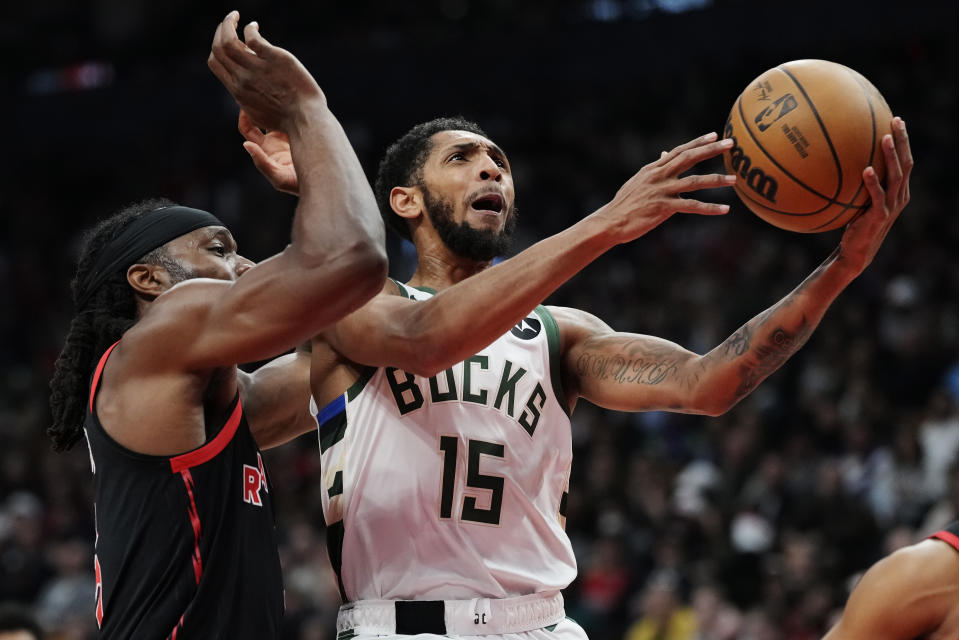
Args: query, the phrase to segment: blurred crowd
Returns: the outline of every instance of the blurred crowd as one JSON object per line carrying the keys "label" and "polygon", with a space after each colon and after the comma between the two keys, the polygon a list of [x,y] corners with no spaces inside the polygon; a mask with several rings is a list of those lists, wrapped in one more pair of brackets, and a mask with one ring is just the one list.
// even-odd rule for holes
{"label": "blurred crowd", "polygon": [[[558,230],[606,202],[627,177],[664,150],[722,124],[731,102],[750,79],[777,62],[814,53],[852,66],[869,77],[908,126],[916,160],[911,202],[870,268],[841,295],[804,349],[745,400],[720,418],[661,413],[615,414],[581,402],[573,415],[574,464],[566,523],[579,563],[579,577],[566,592],[567,612],[597,640],[813,640],[827,631],[860,573],[878,558],[959,519],[959,263],[952,257],[959,242],[959,191],[948,155],[959,141],[959,86],[947,79],[959,63],[959,41],[935,29],[896,41],[812,51],[777,50],[757,62],[747,50],[672,62],[680,72],[641,70],[626,84],[602,79],[625,60],[622,51],[574,51],[577,72],[558,89],[516,60],[511,84],[475,89],[476,99],[451,94],[425,70],[426,93],[407,100],[395,94],[379,106],[376,87],[344,89],[339,74],[324,86],[344,123],[370,176],[383,149],[411,125],[453,109],[481,123],[510,156],[516,178],[520,221],[515,251]],[[192,89],[184,96],[172,79],[150,106],[117,118],[115,108],[138,98],[123,80],[156,71],[155,52],[115,66],[113,85],[83,93],[31,96],[26,73],[20,78],[20,115],[33,125],[6,149],[11,166],[0,179],[0,329],[6,337],[0,359],[0,601],[28,606],[52,639],[87,640],[95,634],[90,464],[85,447],[54,455],[46,438],[48,380],[73,310],[67,289],[82,227],[134,199],[162,195],[215,212],[231,227],[243,253],[260,260],[284,245],[293,199],[271,191],[250,166],[231,127],[235,112],[202,63],[208,35],[204,29],[195,53],[169,64]],[[842,234],[793,235],[758,220],[725,191],[708,196],[734,205],[722,218],[675,217],[640,240],[607,253],[547,301],[588,310],[618,329],[661,336],[702,354],[799,284],[833,249]],[[316,437],[309,435],[264,454],[275,492],[286,590],[288,640],[330,640],[339,600],[326,552]],[[289,25],[289,40],[274,39],[298,53],[321,80],[328,61]],[[358,16],[343,18],[357,51],[383,45],[388,20],[364,37]],[[391,275],[401,280],[412,273],[412,247],[390,238]],[[582,26],[597,40],[610,28],[612,41],[644,26],[637,22]],[[440,2],[450,21],[477,3]],[[661,18],[661,28],[677,30],[684,16]],[[57,117],[55,104],[66,104],[77,118]],[[471,47],[479,30],[458,27]],[[522,25],[540,19],[529,9]]]}

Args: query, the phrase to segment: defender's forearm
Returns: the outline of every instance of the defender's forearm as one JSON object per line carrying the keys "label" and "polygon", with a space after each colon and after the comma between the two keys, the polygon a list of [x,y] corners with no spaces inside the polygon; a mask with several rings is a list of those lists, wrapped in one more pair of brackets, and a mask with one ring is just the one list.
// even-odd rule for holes
{"label": "defender's forearm", "polygon": [[569,228],[537,243],[519,254],[460,283],[440,292],[426,304],[419,305],[410,319],[409,335],[429,335],[429,340],[424,340],[422,370],[435,373],[474,354],[494,341],[530,312],[550,294],[584,267],[617,243],[604,222],[593,217],[587,217]]}

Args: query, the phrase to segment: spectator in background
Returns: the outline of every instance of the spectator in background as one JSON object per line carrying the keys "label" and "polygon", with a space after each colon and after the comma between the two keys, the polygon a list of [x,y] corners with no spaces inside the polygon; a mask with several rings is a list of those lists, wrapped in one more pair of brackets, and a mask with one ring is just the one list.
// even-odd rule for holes
{"label": "spectator in background", "polygon": [[0,513],[5,526],[0,527],[0,599],[33,602],[51,571],[43,544],[43,509],[40,500],[32,493],[25,491],[15,491],[8,496]]}
{"label": "spectator in background", "polygon": [[625,640],[694,640],[696,631],[696,620],[694,609],[683,603],[680,591],[679,576],[670,570],[655,572],[649,579],[639,597],[639,616],[626,633]]}
{"label": "spectator in background", "polygon": [[43,627],[52,633],[69,631],[82,636],[94,633],[96,629],[94,618],[90,615],[91,585],[95,584],[95,577],[91,569],[92,548],[88,541],[75,538],[71,538],[53,543],[50,554],[55,575],[44,585],[36,602],[36,617]]}
{"label": "spectator in background", "polygon": [[923,520],[918,532],[922,536],[929,535],[943,528],[950,522],[959,518],[959,456],[953,460],[945,476],[945,484],[947,489],[945,495],[933,505]]}
{"label": "spectator in background", "polygon": [[43,640],[43,634],[40,626],[28,609],[13,603],[0,603],[0,640]]}
{"label": "spectator in background", "polygon": [[919,426],[919,437],[922,453],[926,487],[926,492],[937,501],[948,494],[948,470],[959,452],[959,415],[955,398],[945,389],[937,389],[931,394],[926,409],[926,415]]}

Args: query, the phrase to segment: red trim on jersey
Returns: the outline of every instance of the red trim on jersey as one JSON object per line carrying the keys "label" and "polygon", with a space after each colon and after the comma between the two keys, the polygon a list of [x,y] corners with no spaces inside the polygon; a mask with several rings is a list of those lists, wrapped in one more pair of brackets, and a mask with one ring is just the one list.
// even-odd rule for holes
{"label": "red trim on jersey", "polygon": [[959,551],[959,536],[956,535],[948,531],[944,530],[936,533],[931,536],[930,537],[939,539],[949,544]]}
{"label": "red trim on jersey", "polygon": [[117,346],[119,340],[112,344],[103,354],[95,370],[91,385],[89,403],[89,409],[92,414],[94,411],[94,402],[97,386],[107,359],[112,351]]}
{"label": "red trim on jersey", "polygon": [[189,469],[185,469],[180,473],[186,487],[189,499],[189,506],[188,510],[194,534],[194,548],[192,556],[193,566],[197,584],[199,584],[203,571],[201,555],[199,545],[201,534],[201,524],[195,502],[193,489],[194,483],[191,475]]}
{"label": "red trim on jersey", "polygon": [[95,553],[94,557],[95,575],[96,617],[98,628],[102,628],[102,623],[104,615],[103,606],[102,579],[102,573],[98,557]]}
{"label": "red trim on jersey", "polygon": [[237,403],[231,415],[225,425],[213,440],[192,451],[170,458],[172,472],[177,473],[206,462],[210,460],[222,451],[233,438],[240,422],[242,414],[241,402],[237,398]]}
{"label": "red trim on jersey", "polygon": [[178,632],[182,627],[185,613],[181,617],[176,626],[168,637],[167,636],[168,640],[177,640]]}

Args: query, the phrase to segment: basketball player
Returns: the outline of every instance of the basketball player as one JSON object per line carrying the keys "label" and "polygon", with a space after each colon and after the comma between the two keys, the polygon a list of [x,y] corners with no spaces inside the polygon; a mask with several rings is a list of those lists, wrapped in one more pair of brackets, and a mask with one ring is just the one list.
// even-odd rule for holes
{"label": "basketball player", "polygon": [[[846,228],[838,249],[796,289],[703,356],[657,337],[617,332],[585,310],[537,306],[555,288],[610,247],[635,239],[676,213],[723,214],[726,207],[678,197],[681,192],[731,185],[731,175],[679,176],[699,162],[718,155],[730,143],[709,135],[675,148],[634,175],[607,205],[560,233],[493,267],[515,222],[513,181],[507,156],[476,124],[460,119],[438,119],[415,127],[388,149],[380,167],[375,189],[382,214],[395,230],[416,244],[419,266],[408,283],[387,282],[381,294],[313,340],[311,379],[319,438],[329,551],[344,602],[338,620],[339,638],[427,638],[490,635],[517,640],[584,639],[583,630],[564,617],[561,591],[576,575],[575,557],[563,526],[572,448],[569,417],[579,397],[604,407],[626,411],[665,410],[718,416],[737,403],[802,346],[836,296],[868,265],[909,198],[908,179],[912,162],[904,124],[898,118],[881,144],[888,166],[886,190],[871,167],[862,174],[874,204]],[[296,192],[296,173],[285,163],[282,138],[241,124],[254,163],[278,189]]]}
{"label": "basketball player", "polygon": [[959,520],[921,542],[898,550],[873,565],[863,576],[851,594],[839,621],[823,640],[857,640],[861,638],[888,640],[955,640],[959,635]]}
{"label": "basketball player", "polygon": [[[208,64],[254,123],[286,132],[301,188],[288,247],[257,266],[239,255],[232,235],[212,214],[163,201],[146,201],[116,214],[93,229],[80,258],[73,290],[78,309],[52,381],[53,442],[60,451],[86,438],[94,477],[96,616],[102,638],[277,639],[284,603],[269,484],[249,423],[265,431],[292,416],[290,392],[268,383],[275,366],[252,378],[239,371],[235,364],[268,358],[295,346],[367,301],[381,289],[386,273],[382,221],[361,167],[316,82],[291,54],[264,41],[254,23],[245,28],[246,45],[237,36],[238,13],[232,12],[217,28]],[[308,367],[302,369],[303,406],[308,401]]]}

